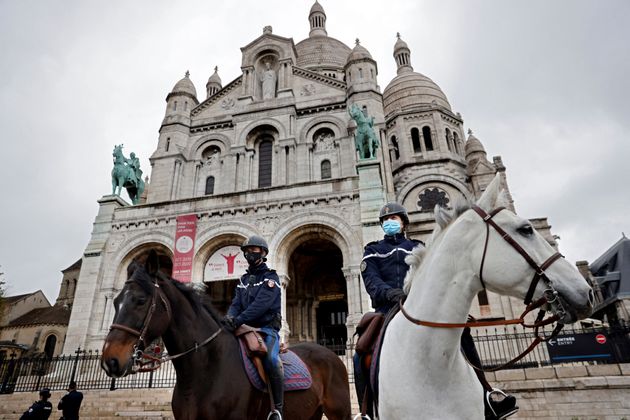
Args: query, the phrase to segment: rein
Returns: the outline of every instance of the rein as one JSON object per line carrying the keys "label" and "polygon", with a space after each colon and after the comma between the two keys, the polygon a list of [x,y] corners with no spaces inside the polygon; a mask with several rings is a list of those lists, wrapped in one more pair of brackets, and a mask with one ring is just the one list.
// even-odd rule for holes
{"label": "rein", "polygon": [[[550,340],[558,334],[563,327],[563,323],[556,326],[549,337],[539,335],[539,328],[553,323],[561,319],[564,314],[564,309],[558,298],[558,293],[553,287],[551,281],[544,272],[554,262],[563,256],[557,251],[539,266],[530,256],[507,232],[494,222],[493,217],[506,208],[500,207],[488,213],[474,204],[471,208],[482,218],[486,226],[486,235],[479,273],[479,278],[484,290],[486,288],[483,278],[483,269],[489,241],[489,231],[491,226],[500,234],[502,238],[516,250],[535,271],[527,293],[524,300],[526,307],[518,319],[485,321],[471,321],[463,323],[446,323],[420,320],[410,315],[404,308],[403,301],[399,302],[400,310],[407,320],[417,325],[435,328],[472,328],[508,325],[521,325],[526,328],[534,328],[535,338],[528,348],[513,359],[502,365],[488,369],[476,366],[466,359],[467,363],[477,370],[485,372],[491,372],[506,368],[520,360],[533,350],[541,342]],[[525,316],[534,310],[555,302],[559,306],[559,312],[544,320],[545,310],[540,308],[535,321],[530,324],[525,322]],[[540,278],[546,283],[547,288],[539,299],[532,302],[532,297]]]}
{"label": "rein", "polygon": [[[159,369],[163,363],[179,358],[199,349],[214,340],[222,331],[221,327],[201,343],[196,343],[187,350],[174,355],[162,355],[158,357],[152,355],[140,349],[142,343],[146,348],[145,335],[153,315],[157,306],[157,294],[166,309],[169,324],[172,319],[172,311],[170,305],[158,283],[157,278],[153,285],[155,287],[151,304],[144,319],[142,329],[139,331],[125,325],[114,323],[110,326],[110,330],[121,330],[139,338],[133,347],[133,364],[132,369],[133,373],[153,371]],[[127,280],[124,285],[134,282],[133,280]]]}

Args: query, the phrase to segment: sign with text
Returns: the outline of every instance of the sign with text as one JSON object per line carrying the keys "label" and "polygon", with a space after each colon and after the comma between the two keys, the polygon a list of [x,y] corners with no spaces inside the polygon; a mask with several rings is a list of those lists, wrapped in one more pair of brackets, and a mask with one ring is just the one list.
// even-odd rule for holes
{"label": "sign with text", "polygon": [[197,216],[193,213],[192,215],[177,216],[177,223],[175,241],[175,247],[173,268],[172,277],[181,282],[192,282],[192,266],[194,254],[194,249],[196,230]]}
{"label": "sign with text", "polygon": [[560,335],[552,339],[547,342],[547,347],[550,357],[553,362],[566,362],[596,360],[608,360],[613,358],[613,354],[610,345],[610,341],[605,333],[597,332],[599,333],[585,333]]}
{"label": "sign with text", "polygon": [[204,282],[240,278],[248,267],[248,265],[239,246],[232,245],[234,246],[225,246],[213,253],[206,264],[204,271]]}

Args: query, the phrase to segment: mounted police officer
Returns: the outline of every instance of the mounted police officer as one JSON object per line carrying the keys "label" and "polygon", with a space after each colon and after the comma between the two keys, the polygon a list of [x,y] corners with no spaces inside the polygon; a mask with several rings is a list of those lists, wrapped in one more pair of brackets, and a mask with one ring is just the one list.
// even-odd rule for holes
{"label": "mounted police officer", "polygon": [[48,401],[51,396],[50,389],[48,388],[42,388],[39,393],[40,399],[33,404],[31,406],[20,418],[20,420],[31,419],[44,420],[48,419],[52,411],[52,404]]}
{"label": "mounted police officer", "polygon": [[[385,235],[383,240],[368,243],[365,247],[363,259],[360,268],[366,289],[371,298],[373,308],[378,312],[386,314],[404,298],[403,283],[409,267],[405,261],[405,257],[417,246],[424,246],[423,242],[406,238],[404,232],[409,223],[407,211],[401,204],[391,202],[384,205],[380,211],[379,220]],[[491,387],[483,373],[475,370],[480,381],[485,390],[484,401],[486,419],[501,420],[515,413],[518,409],[515,398]],[[367,386],[367,372],[363,371],[361,364],[361,356],[355,353],[354,361],[355,379],[355,385],[360,406]],[[477,366],[482,365],[468,327],[463,332],[461,342],[462,350],[468,360]],[[502,398],[498,402],[493,399],[497,394]]]}
{"label": "mounted police officer", "polygon": [[268,351],[262,362],[268,377],[275,409],[268,418],[272,420],[282,420],[284,393],[284,378],[282,364],[279,357],[279,350],[280,344],[279,331],[281,327],[281,291],[279,278],[275,271],[269,268],[265,263],[269,251],[267,243],[261,236],[252,236],[243,243],[241,248],[248,263],[248,269],[237,284],[235,295],[227,314],[224,319],[224,325],[227,329],[232,331],[244,324],[260,329],[265,336],[265,341]]}

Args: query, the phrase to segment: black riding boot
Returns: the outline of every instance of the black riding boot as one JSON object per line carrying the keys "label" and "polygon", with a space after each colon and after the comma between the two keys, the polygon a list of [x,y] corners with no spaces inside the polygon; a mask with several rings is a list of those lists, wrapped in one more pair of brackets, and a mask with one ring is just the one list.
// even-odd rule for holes
{"label": "black riding boot", "polygon": [[[479,381],[482,385],[484,389],[484,402],[485,418],[489,420],[502,420],[516,413],[519,408],[516,404],[516,400],[514,396],[506,394],[499,390],[493,389],[485,377],[484,372],[474,369]],[[475,346],[474,341],[470,332],[470,328],[465,328],[461,337],[461,348],[467,360],[476,367],[481,367],[481,361]],[[497,396],[501,399],[492,398]]]}
{"label": "black riding boot", "polygon": [[278,372],[273,372],[269,377],[271,391],[274,403],[275,411],[272,411],[268,418],[270,420],[282,420],[284,400],[284,376],[282,370],[282,366],[276,371]]}

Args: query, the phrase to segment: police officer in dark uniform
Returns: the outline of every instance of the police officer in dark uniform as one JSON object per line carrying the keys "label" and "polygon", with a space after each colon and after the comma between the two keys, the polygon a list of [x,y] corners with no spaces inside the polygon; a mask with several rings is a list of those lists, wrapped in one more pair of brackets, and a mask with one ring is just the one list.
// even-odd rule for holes
{"label": "police officer in dark uniform", "polygon": [[83,399],[83,394],[77,390],[77,386],[75,381],[71,381],[68,387],[68,393],[62,397],[58,404],[58,410],[62,410],[62,420],[78,420],[80,407]]}
{"label": "police officer in dark uniform", "polygon": [[33,404],[20,418],[20,420],[29,420],[31,419],[44,420],[48,419],[52,412],[52,404],[47,400],[51,397],[50,388],[42,388],[39,393],[40,399]]}
{"label": "police officer in dark uniform", "polygon": [[267,419],[274,420],[282,420],[284,393],[284,378],[282,364],[279,357],[280,340],[279,333],[281,326],[281,291],[279,278],[275,271],[269,268],[265,263],[269,250],[266,242],[261,236],[252,236],[245,241],[241,247],[249,266],[237,285],[235,295],[227,314],[223,321],[224,325],[228,330],[233,331],[241,325],[244,324],[261,329],[265,336],[265,341],[268,351],[262,362],[270,382],[270,386],[275,408]]}
{"label": "police officer in dark uniform", "polygon": [[[412,240],[405,237],[404,231],[409,222],[406,209],[398,203],[390,202],[381,208],[379,218],[385,237],[379,241],[368,243],[365,247],[363,259],[360,267],[366,289],[371,298],[373,308],[377,311],[385,314],[396,305],[406,296],[402,289],[404,280],[409,267],[404,261],[406,256],[417,246],[425,246],[421,241]],[[515,413],[518,409],[515,398],[491,387],[482,372],[475,371],[486,392],[484,399],[486,419],[501,420]],[[468,360],[478,366],[481,364],[469,328],[463,331],[461,343],[462,349]],[[365,374],[362,370],[359,356],[355,355],[355,385],[360,405],[367,385]],[[498,394],[503,398],[497,402],[491,398],[494,394]]]}
{"label": "police officer in dark uniform", "polygon": [[[409,221],[406,209],[398,203],[390,202],[380,209],[379,220],[385,235],[382,240],[371,242],[364,247],[364,255],[360,267],[366,289],[371,298],[373,308],[378,312],[385,314],[401,300],[405,297],[403,286],[404,279],[409,267],[405,262],[405,258],[417,246],[423,242],[406,238],[404,228],[408,225]],[[367,385],[369,373],[363,370],[361,358],[359,354],[355,352],[354,361],[355,387],[361,408]],[[371,406],[366,414],[371,415]]]}

